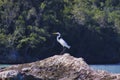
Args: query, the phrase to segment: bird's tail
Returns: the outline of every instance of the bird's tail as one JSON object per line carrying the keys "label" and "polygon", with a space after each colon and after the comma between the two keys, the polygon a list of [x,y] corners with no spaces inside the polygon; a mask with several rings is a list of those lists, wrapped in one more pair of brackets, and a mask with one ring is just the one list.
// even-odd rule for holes
{"label": "bird's tail", "polygon": [[71,46],[67,46],[67,47],[69,50]]}

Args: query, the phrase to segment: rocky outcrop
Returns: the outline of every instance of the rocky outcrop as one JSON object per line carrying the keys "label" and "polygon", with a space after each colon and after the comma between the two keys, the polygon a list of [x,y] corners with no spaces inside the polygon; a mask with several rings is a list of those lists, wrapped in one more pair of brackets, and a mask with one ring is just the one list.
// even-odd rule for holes
{"label": "rocky outcrop", "polygon": [[109,73],[104,71],[96,71],[92,69],[86,64],[82,58],[77,58],[73,57],[68,54],[63,54],[65,55],[56,55],[52,57],[39,61],[38,61],[31,63],[24,64],[11,66],[7,68],[1,69],[0,70],[0,80],[120,80],[120,75],[114,74]]}

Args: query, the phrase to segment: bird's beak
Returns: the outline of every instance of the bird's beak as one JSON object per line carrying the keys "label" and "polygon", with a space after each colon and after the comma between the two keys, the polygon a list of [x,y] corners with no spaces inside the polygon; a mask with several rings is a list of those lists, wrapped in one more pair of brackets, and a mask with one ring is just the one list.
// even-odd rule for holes
{"label": "bird's beak", "polygon": [[55,33],[51,33],[53,34],[57,34],[56,31]]}

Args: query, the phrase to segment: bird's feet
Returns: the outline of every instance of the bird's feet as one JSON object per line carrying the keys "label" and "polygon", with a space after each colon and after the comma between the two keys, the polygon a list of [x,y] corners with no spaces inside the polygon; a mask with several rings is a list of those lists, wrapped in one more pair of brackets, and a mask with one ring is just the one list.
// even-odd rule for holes
{"label": "bird's feet", "polygon": [[60,55],[63,55],[66,49],[64,46],[63,49],[60,53]]}

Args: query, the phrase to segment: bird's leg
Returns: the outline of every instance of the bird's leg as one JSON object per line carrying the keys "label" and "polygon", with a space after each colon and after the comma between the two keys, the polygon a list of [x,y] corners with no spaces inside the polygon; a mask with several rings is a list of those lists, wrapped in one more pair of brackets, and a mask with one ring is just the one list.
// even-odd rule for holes
{"label": "bird's leg", "polygon": [[60,54],[63,54],[66,49],[64,46],[63,49]]}

